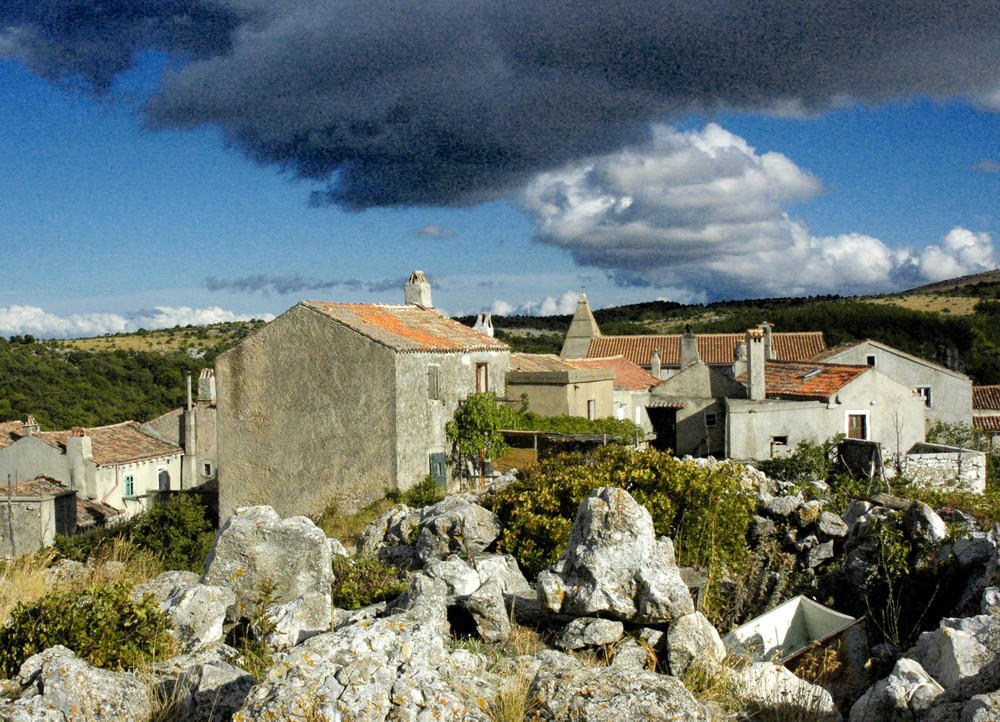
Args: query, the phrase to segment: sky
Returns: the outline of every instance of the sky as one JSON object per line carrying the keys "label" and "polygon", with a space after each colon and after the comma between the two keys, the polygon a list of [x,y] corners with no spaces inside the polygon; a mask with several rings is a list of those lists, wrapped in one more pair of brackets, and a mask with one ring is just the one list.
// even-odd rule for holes
{"label": "sky", "polygon": [[447,313],[570,313],[583,290],[596,308],[656,299],[686,302],[787,295],[883,293],[1000,266],[1000,17],[995,2],[725,0],[478,2],[447,0],[5,0],[0,12],[0,335],[73,336],[278,315],[301,299],[401,303],[405,277],[421,268],[432,282],[435,306]]}

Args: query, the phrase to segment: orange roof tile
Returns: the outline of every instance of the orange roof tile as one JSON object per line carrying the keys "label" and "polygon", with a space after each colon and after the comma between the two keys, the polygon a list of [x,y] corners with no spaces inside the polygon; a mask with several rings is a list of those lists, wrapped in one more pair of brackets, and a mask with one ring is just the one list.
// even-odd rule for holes
{"label": "orange roof tile", "polygon": [[23,436],[23,426],[21,421],[9,421],[7,422],[0,422],[0,449],[4,448]]}
{"label": "orange roof tile", "polygon": [[1000,416],[994,415],[989,416],[974,416],[972,420],[974,428],[986,431],[1000,431]]}
{"label": "orange roof tile", "polygon": [[663,382],[640,366],[619,355],[606,358],[590,358],[576,360],[578,364],[595,368],[609,368],[615,372],[615,388],[638,391],[647,391]]}
{"label": "orange roof tile", "polygon": [[[661,335],[601,336],[592,338],[587,353],[587,358],[604,357],[619,355],[638,365],[649,366],[653,349],[658,349],[663,366],[680,366],[680,344],[681,334]],[[804,361],[825,350],[822,332],[772,332],[772,341],[778,361]],[[745,333],[721,333],[717,334],[697,334],[698,351],[701,361],[711,365],[732,364],[737,344],[745,339]]]}
{"label": "orange roof tile", "polygon": [[991,410],[995,409],[1000,410],[1000,386],[996,385],[990,385],[986,386],[973,386],[972,408],[978,410]]}
{"label": "orange roof tile", "polygon": [[[105,465],[126,463],[183,454],[183,449],[179,446],[157,439],[141,431],[138,422],[128,421],[119,424],[85,429],[86,435],[91,437],[93,459],[99,465]],[[65,450],[67,437],[71,435],[72,431],[51,431],[49,432],[38,432],[34,435],[41,440],[61,450]]]}
{"label": "orange roof tile", "polygon": [[40,498],[57,495],[70,490],[56,479],[44,476],[40,476],[33,479],[7,485],[0,486],[0,500],[4,496]]}
{"label": "orange roof tile", "polygon": [[418,352],[423,351],[456,352],[488,350],[504,350],[508,348],[503,342],[474,330],[433,310],[410,304],[403,305],[383,304],[331,303],[304,300],[303,304],[381,344],[401,352]]}
{"label": "orange roof tile", "polygon": [[[849,383],[872,368],[864,365],[851,365],[773,361],[765,364],[765,392],[768,397],[792,399],[827,399]],[[734,380],[747,384],[747,374],[743,373]]]}

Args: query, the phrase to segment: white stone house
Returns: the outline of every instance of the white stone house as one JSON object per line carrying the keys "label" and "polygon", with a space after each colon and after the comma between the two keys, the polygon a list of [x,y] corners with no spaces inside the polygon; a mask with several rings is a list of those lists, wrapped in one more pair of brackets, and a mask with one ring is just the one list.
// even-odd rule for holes
{"label": "white stone house", "polygon": [[154,503],[158,491],[180,490],[182,448],[142,432],[139,424],[133,421],[93,428],[75,428],[69,431],[41,431],[30,415],[26,423],[17,421],[0,424],[0,481],[15,483],[44,476],[54,480],[77,492],[78,497],[105,505],[130,516],[147,509]]}

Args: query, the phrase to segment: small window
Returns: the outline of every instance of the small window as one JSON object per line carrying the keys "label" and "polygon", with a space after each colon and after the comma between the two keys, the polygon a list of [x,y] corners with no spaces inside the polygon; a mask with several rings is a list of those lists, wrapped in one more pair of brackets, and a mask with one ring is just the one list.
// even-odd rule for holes
{"label": "small window", "polygon": [[718,426],[718,413],[714,411],[706,411],[704,414],[704,422],[706,427],[714,427]]}
{"label": "small window", "polygon": [[874,355],[867,355],[866,358],[866,363],[868,366],[875,367],[876,365],[876,356]]}
{"label": "small window", "polygon": [[432,400],[440,400],[440,365],[430,365],[427,372],[428,376],[428,398]]}
{"label": "small window", "polygon": [[775,436],[771,437],[770,443],[772,447],[779,446],[788,446],[788,438],[786,434],[782,436]]}
{"label": "small window", "polygon": [[932,407],[932,390],[930,386],[922,386],[915,389],[916,393],[920,395],[924,400],[925,405],[928,407]]}
{"label": "small window", "polygon": [[848,438],[865,440],[869,440],[868,431],[868,414],[848,414],[847,433]]}
{"label": "small window", "polygon": [[134,496],[134,474],[126,474],[124,478],[124,496],[129,497]]}
{"label": "small window", "polygon": [[592,399],[587,401],[587,417],[590,421],[596,419],[596,401]]}
{"label": "small window", "polygon": [[170,491],[170,477],[169,472],[166,467],[159,467],[157,470],[157,475],[158,491]]}
{"label": "small window", "polygon": [[205,476],[212,476],[212,462],[205,462],[203,466],[203,472]]}
{"label": "small window", "polygon": [[489,391],[488,363],[476,363],[476,393],[484,393]]}

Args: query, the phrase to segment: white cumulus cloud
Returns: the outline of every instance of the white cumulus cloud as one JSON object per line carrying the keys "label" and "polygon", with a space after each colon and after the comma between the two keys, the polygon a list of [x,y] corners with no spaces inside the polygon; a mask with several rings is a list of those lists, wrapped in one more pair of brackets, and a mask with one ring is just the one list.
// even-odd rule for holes
{"label": "white cumulus cloud", "polygon": [[489,309],[494,315],[521,315],[544,316],[571,314],[575,312],[580,296],[577,292],[567,291],[557,298],[552,296],[547,296],[541,301],[528,300],[516,306],[503,300],[494,300]]}

